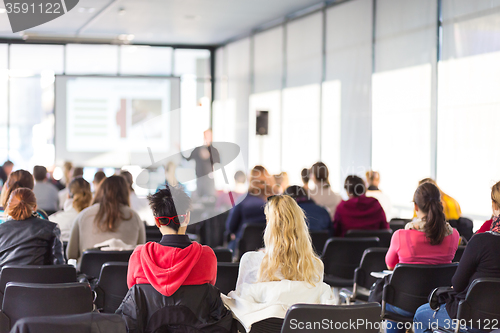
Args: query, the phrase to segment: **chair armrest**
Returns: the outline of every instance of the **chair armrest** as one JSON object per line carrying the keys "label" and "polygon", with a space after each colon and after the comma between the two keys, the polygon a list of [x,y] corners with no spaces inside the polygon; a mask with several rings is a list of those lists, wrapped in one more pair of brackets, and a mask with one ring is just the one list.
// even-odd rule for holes
{"label": "chair armrest", "polygon": [[10,331],[10,320],[0,309],[0,333],[9,333]]}
{"label": "chair armrest", "polygon": [[345,301],[347,305],[349,305],[353,299],[353,293],[351,290],[344,288],[342,288],[339,293],[339,297],[341,298],[341,304],[343,300],[344,301]]}

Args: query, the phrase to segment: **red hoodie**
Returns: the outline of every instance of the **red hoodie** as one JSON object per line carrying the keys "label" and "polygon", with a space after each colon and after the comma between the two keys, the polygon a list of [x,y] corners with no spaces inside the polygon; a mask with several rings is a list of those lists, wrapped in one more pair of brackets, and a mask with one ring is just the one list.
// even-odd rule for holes
{"label": "red hoodie", "polygon": [[148,243],[137,247],[131,256],[129,262],[127,282],[129,288],[136,284],[150,284],[160,293],[166,296],[170,296],[176,292],[181,285],[199,285],[207,283],[215,285],[217,270],[217,260],[213,251],[210,247],[194,242],[189,246],[183,249],[179,248],[166,246],[153,242]]}
{"label": "red hoodie", "polygon": [[363,195],[352,198],[346,201],[343,201],[337,206],[334,218],[334,224],[335,236],[343,237],[348,230],[355,229],[373,230],[384,229],[389,229],[389,228],[384,211],[377,199]]}

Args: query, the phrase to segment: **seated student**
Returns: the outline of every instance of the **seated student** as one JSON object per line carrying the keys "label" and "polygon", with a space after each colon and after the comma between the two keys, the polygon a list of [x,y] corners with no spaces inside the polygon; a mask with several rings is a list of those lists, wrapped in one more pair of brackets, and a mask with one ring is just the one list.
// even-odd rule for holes
{"label": "seated student", "polygon": [[76,259],[80,260],[84,251],[95,247],[95,245],[112,239],[116,239],[120,240],[126,244],[132,246],[145,243],[145,226],[138,214],[129,207],[129,195],[126,182],[121,176],[111,176],[103,181],[94,199],[93,205],[80,212],[76,218],[73,224],[67,248],[67,255],[68,259]]}
{"label": "seated student", "polygon": [[491,196],[492,204],[492,209],[493,213],[492,218],[488,220],[483,223],[479,230],[476,231],[476,234],[487,232],[491,230],[491,226],[493,222],[493,219],[495,216],[500,214],[499,208],[497,207],[500,207],[500,182],[495,184],[492,188]]}
{"label": "seated student", "polygon": [[105,173],[102,171],[98,171],[94,174],[94,178],[92,184],[93,188],[93,192],[95,195],[98,191],[100,184],[107,178]]}
{"label": "seated student", "polygon": [[259,223],[266,224],[266,219],[264,213],[265,198],[271,193],[271,188],[273,183],[271,177],[266,169],[262,166],[256,166],[251,170],[250,174],[248,195],[231,210],[226,221],[226,228],[231,234],[232,241],[229,243],[229,247],[234,250],[235,247],[242,235],[244,225],[248,223]]}
{"label": "seated student", "polygon": [[[6,206],[11,193],[16,189],[21,188],[27,188],[33,190],[34,185],[34,181],[33,177],[29,171],[23,170],[18,170],[11,173],[8,178],[7,181],[2,188],[0,199],[0,223],[4,223],[5,219],[4,209]],[[48,218],[46,213],[42,210],[38,209],[35,213],[38,217],[47,220]]]}
{"label": "seated student", "polygon": [[380,176],[379,172],[373,171],[366,171],[366,178],[368,185],[366,192],[366,196],[376,198],[379,202],[384,210],[385,216],[386,214],[387,221],[390,221],[392,217],[392,205],[389,197],[383,192],[379,188],[380,180]]}
{"label": "seated student", "polygon": [[69,191],[67,200],[65,202],[64,210],[56,213],[49,216],[49,220],[58,224],[61,231],[61,241],[65,242],[69,241],[71,230],[75,219],[81,211],[89,206],[92,200],[92,195],[90,185],[86,180],[81,177],[77,177],[70,182],[67,187]]}
{"label": "seated student", "polygon": [[226,296],[222,295],[224,303],[232,310],[234,315],[245,328],[249,332],[253,323],[272,317],[283,318],[291,305],[299,303],[322,304],[334,304],[333,294],[330,287],[323,282],[324,267],[322,261],[314,253],[305,219],[304,213],[297,204],[294,199],[286,195],[277,195],[269,198],[265,208],[267,223],[264,235],[265,248],[263,252],[247,252],[241,258],[236,290],[231,292]]}
{"label": "seated student", "polygon": [[[500,181],[493,186],[491,193],[493,213],[493,221],[489,232],[477,234],[472,237],[467,245],[458,265],[457,269],[451,281],[456,296],[450,298],[446,304],[441,304],[438,311],[435,311],[430,308],[429,304],[425,304],[418,308],[414,316],[415,328],[415,333],[420,333],[438,327],[448,327],[453,330],[457,322],[451,321],[456,319],[458,306],[461,300],[464,300],[471,284],[475,279],[482,278],[500,278],[500,260],[498,260],[498,253],[500,253],[500,207],[497,202],[500,197]],[[468,328],[467,331],[471,332],[478,331],[477,329]]]}
{"label": "seated student", "polygon": [[62,249],[62,244],[60,240],[60,231],[56,223],[43,220],[36,216],[36,211],[37,205],[34,193],[29,188],[18,188],[12,192],[9,198],[5,212],[11,218],[0,225],[0,268],[6,265],[39,265],[64,264]]}
{"label": "seated student", "polygon": [[60,190],[58,194],[59,200],[59,210],[63,210],[65,206],[65,203],[68,198],[69,191],[68,186],[72,179],[79,177],[83,177],[84,169],[81,167],[73,167],[72,163],[70,162],[65,162],[64,167],[64,179],[66,187]]}
{"label": "seated student", "polygon": [[308,198],[306,191],[300,186],[292,185],[294,186],[290,186],[286,189],[284,194],[288,195],[295,199],[300,208],[304,211],[308,226],[309,230],[312,231],[330,230],[332,223],[328,211],[324,208],[316,204],[312,199]]}
{"label": "seated student", "polygon": [[[441,195],[441,199],[443,206],[445,217],[447,221],[452,220],[458,220],[461,216],[461,209],[459,203],[453,198],[442,191],[437,185],[435,180],[431,178],[424,178],[419,182],[419,186],[420,185],[426,182],[429,182],[437,186],[439,190]],[[414,213],[414,217],[416,216]]]}
{"label": "seated student", "polygon": [[309,190],[309,194],[312,199],[319,205],[324,207],[329,211],[332,221],[334,217],[338,206],[342,202],[342,198],[339,194],[334,192],[331,188],[329,180],[329,171],[326,165],[322,162],[317,162],[312,166],[310,174],[312,180],[315,185],[314,190]]}
{"label": "seated student", "polygon": [[[444,264],[449,264],[453,259],[458,246],[459,236],[458,231],[450,226],[445,220],[439,189],[431,183],[424,183],[417,188],[414,195],[414,206],[417,213],[417,218],[406,224],[405,229],[397,230],[392,237],[390,247],[386,256],[386,262],[388,269],[393,270],[397,263],[433,265]],[[414,314],[388,304],[386,305],[387,311],[392,312],[406,316],[411,316]],[[394,321],[391,325],[392,329],[387,328],[387,333],[404,333],[405,329],[396,329],[396,324]]]}
{"label": "seated student", "polygon": [[307,168],[303,168],[301,171],[301,179],[303,184],[303,188],[306,192],[307,194],[309,191],[309,186],[310,174],[310,170]]}
{"label": "seated student", "polygon": [[[130,257],[127,278],[128,287],[132,288],[136,285],[147,284],[155,288],[137,295],[135,289],[131,289],[117,312],[124,317],[130,332],[135,330],[141,332],[147,327],[141,327],[147,325],[153,332],[152,325],[157,328],[162,325],[168,326],[172,322],[162,316],[154,324],[150,321],[144,322],[144,318],[150,318],[154,315],[158,317],[163,308],[171,304],[164,296],[179,300],[175,305],[178,309],[169,309],[170,313],[177,311],[181,312],[186,325],[190,325],[199,329],[202,323],[211,326],[221,324],[228,332],[231,326],[230,313],[224,306],[220,298],[219,292],[214,286],[217,273],[217,260],[212,248],[191,241],[185,233],[190,219],[190,199],[180,187],[169,186],[148,197],[150,205],[156,220],[156,224],[163,236],[159,243],[153,242],[138,246]],[[149,305],[143,306],[136,297],[142,297]],[[180,288],[182,286],[201,286],[205,286],[193,289]],[[203,294],[195,294],[201,290]]]}
{"label": "seated student", "polygon": [[47,175],[47,169],[43,166],[36,165],[33,170],[33,174],[35,181],[33,191],[37,199],[38,205],[40,208],[47,212],[48,215],[52,214],[58,211],[59,203],[59,195],[58,197],[59,190],[52,183],[48,182]]}
{"label": "seated student", "polygon": [[389,225],[386,218],[384,211],[377,199],[365,196],[366,189],[364,181],[359,176],[348,176],[345,181],[344,187],[349,197],[349,199],[340,203],[337,208],[334,218],[334,235],[343,237],[348,230],[357,229],[370,230],[389,229]]}

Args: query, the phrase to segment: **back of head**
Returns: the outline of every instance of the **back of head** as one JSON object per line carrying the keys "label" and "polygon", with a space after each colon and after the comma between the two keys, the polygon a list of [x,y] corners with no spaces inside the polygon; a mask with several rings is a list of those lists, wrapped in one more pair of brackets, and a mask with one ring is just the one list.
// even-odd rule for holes
{"label": "back of head", "polygon": [[[160,190],[154,194],[148,196],[148,198],[153,214],[157,218],[162,216],[171,217],[186,214],[190,208],[191,204],[191,200],[181,187],[175,186],[167,186],[166,189]],[[179,218],[175,217],[172,224],[170,219],[164,218],[159,218],[158,221],[161,225],[166,225],[177,232],[180,226]]]}
{"label": "back of head", "polygon": [[415,192],[413,201],[417,205],[419,210],[426,215],[425,220],[426,221],[424,230],[427,238],[430,242],[431,245],[437,245],[441,243],[446,235],[446,223],[440,192],[437,186],[430,182],[425,182],[419,186]]}
{"label": "back of head", "polygon": [[323,186],[328,186],[330,185],[329,180],[329,172],[327,166],[322,162],[316,162],[311,168],[311,173],[309,174],[312,174],[316,180],[318,182]]}
{"label": "back of head", "polygon": [[92,196],[90,184],[82,177],[75,177],[70,183],[68,187],[70,196],[73,200],[73,206],[75,210],[79,212],[88,207],[92,200]]}
{"label": "back of head", "polygon": [[265,255],[259,270],[259,282],[272,281],[279,281],[277,274],[279,271],[285,279],[295,281],[304,281],[313,285],[320,281],[323,271],[323,265],[321,261],[315,254],[312,247],[311,240],[303,211],[297,204],[294,199],[287,195],[277,195],[279,196],[270,197],[266,205],[265,210],[267,224],[264,235],[265,251]]}
{"label": "back of head", "polygon": [[310,170],[307,168],[303,168],[301,172],[301,178],[304,185],[308,184],[308,183],[310,179]]}
{"label": "back of head", "polygon": [[38,182],[45,180],[47,177],[47,171],[46,167],[42,166],[36,165],[33,170],[33,175],[35,180]]}
{"label": "back of head", "polygon": [[240,170],[235,173],[234,178],[236,183],[243,184],[246,182],[246,176],[244,172]]}
{"label": "back of head", "polygon": [[72,174],[72,178],[81,177],[83,177],[84,172],[84,168],[80,167],[75,167],[73,170]]}
{"label": "back of head", "polygon": [[105,173],[102,171],[97,171],[94,176],[93,183],[97,185],[99,185],[106,177]]}
{"label": "back of head", "polygon": [[4,162],[3,167],[13,167],[14,163],[12,161],[8,160]]}
{"label": "back of head", "polygon": [[130,192],[134,192],[134,190],[132,186],[133,184],[133,178],[132,174],[128,171],[124,170],[121,170],[120,175],[121,176],[124,178],[128,185],[128,188]]}
{"label": "back of head", "polygon": [[369,185],[373,185],[374,182],[376,182],[380,180],[380,176],[379,172],[370,170],[366,172],[366,178]]}
{"label": "back of head", "polygon": [[32,215],[36,210],[36,199],[34,194],[32,190],[27,188],[18,188],[12,192],[8,201],[7,206],[5,210],[6,214],[10,216],[15,220],[24,220],[32,216]]}
{"label": "back of head", "polygon": [[32,174],[25,170],[18,170],[11,173],[8,178],[2,189],[1,196],[1,205],[5,208],[8,200],[11,194],[15,189],[22,188],[27,188],[32,190],[34,186],[34,180]]}
{"label": "back of head", "polygon": [[130,206],[129,199],[129,194],[126,182],[123,177],[114,175],[106,179],[101,183],[94,199],[94,203],[99,203],[100,205],[98,212],[95,218],[95,222],[102,231],[114,231],[117,226],[118,219],[130,219],[132,216],[126,217],[120,213],[120,205]]}
{"label": "back of head", "polygon": [[436,186],[437,186],[437,184],[435,180],[431,178],[425,178],[419,181],[419,186],[425,183],[430,183]]}
{"label": "back of head", "polygon": [[270,192],[270,186],[269,182],[271,177],[266,169],[262,166],[258,165],[253,168],[250,172],[249,187],[249,194],[256,196],[266,197]]}
{"label": "back of head", "polygon": [[355,175],[351,175],[346,178],[344,185],[344,187],[347,193],[352,196],[357,197],[361,196],[361,195],[365,194],[366,190],[366,186],[364,180],[359,177]]}
{"label": "back of head", "polygon": [[298,186],[296,185],[292,185],[285,189],[284,194],[289,196],[293,198],[297,201],[300,201],[307,200],[307,194],[303,187]]}

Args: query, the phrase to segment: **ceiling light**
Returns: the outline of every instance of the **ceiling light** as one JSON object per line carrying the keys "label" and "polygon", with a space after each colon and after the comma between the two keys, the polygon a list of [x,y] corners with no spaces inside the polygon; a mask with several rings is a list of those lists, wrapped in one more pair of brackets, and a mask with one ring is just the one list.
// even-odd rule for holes
{"label": "ceiling light", "polygon": [[118,14],[121,16],[126,14],[126,12],[125,8],[121,8],[118,10]]}
{"label": "ceiling light", "polygon": [[4,8],[0,8],[0,14],[6,13],[6,9]]}
{"label": "ceiling light", "polygon": [[200,15],[184,15],[184,19],[190,21],[199,21],[197,20],[201,19],[201,16]]}

